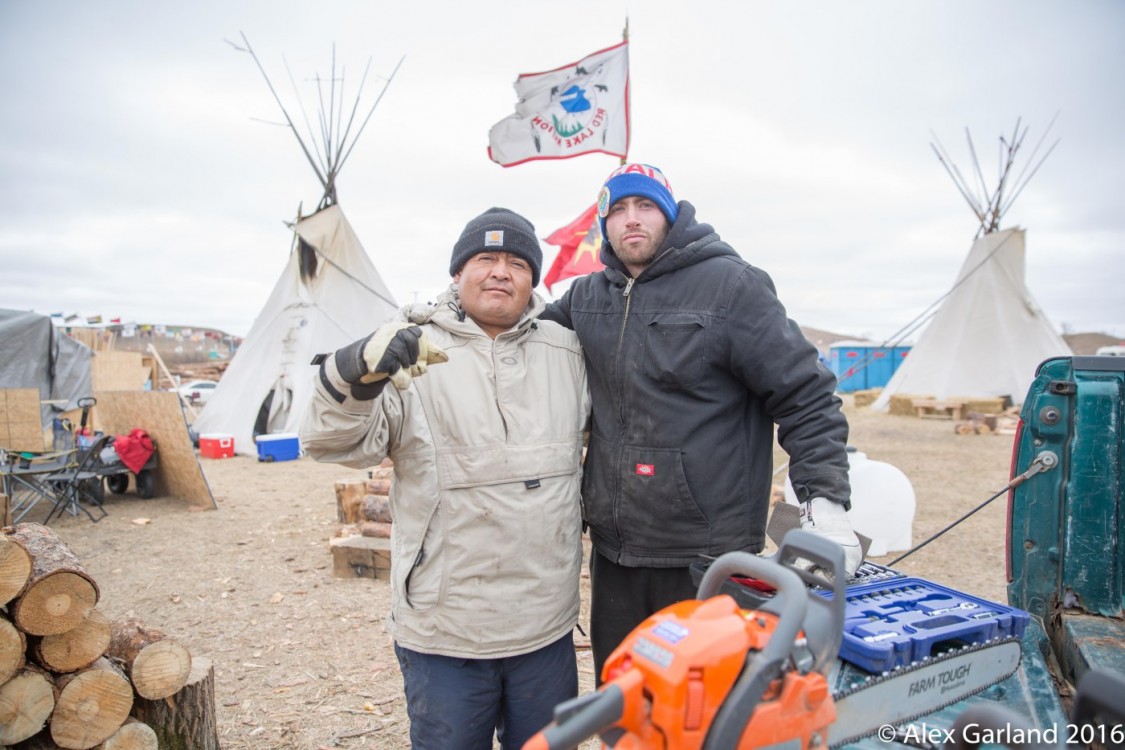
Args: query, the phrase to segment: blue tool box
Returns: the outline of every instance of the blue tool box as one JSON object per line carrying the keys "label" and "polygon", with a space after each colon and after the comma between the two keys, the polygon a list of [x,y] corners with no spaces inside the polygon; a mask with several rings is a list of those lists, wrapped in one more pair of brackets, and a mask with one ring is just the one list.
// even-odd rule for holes
{"label": "blue tool box", "polygon": [[871,672],[883,672],[933,656],[951,648],[982,643],[998,638],[1020,637],[1029,619],[1028,612],[969,595],[919,578],[903,577],[847,586],[844,632],[839,654],[842,659]]}
{"label": "blue tool box", "polygon": [[[864,562],[846,589],[845,624],[838,658],[869,672],[880,673],[936,655],[952,648],[986,642],[998,638],[1021,637],[1029,619],[1027,612],[966,594],[871,562]],[[720,592],[730,594],[743,609],[758,609],[773,596],[772,588],[753,580],[731,577],[721,584]],[[692,564],[691,572],[698,585],[710,562]],[[817,594],[831,599],[831,591],[816,589]]]}

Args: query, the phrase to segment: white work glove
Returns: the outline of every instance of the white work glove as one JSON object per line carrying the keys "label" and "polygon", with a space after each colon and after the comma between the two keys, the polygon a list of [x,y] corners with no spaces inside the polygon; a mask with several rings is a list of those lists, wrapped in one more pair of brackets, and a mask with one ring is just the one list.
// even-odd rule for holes
{"label": "white work glove", "polygon": [[385,387],[388,377],[400,391],[408,388],[412,378],[425,373],[429,365],[445,362],[449,359],[444,351],[429,342],[422,329],[409,323],[392,323],[382,326],[369,336],[335,352],[335,362],[341,377],[352,386],[352,396],[363,401],[375,398]]}
{"label": "white work glove", "polygon": [[853,529],[844,506],[822,497],[815,497],[800,503],[800,516],[801,528],[841,545],[844,549],[846,574],[849,578],[856,573],[863,561],[863,552],[860,542]]}

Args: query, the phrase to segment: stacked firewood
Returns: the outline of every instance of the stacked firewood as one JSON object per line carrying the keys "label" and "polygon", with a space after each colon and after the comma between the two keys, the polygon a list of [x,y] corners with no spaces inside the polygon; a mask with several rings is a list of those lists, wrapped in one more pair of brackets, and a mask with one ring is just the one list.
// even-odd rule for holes
{"label": "stacked firewood", "polygon": [[379,580],[388,580],[391,568],[390,541],[392,522],[389,499],[393,475],[393,464],[386,458],[380,466],[370,471],[367,480],[337,482],[335,486],[339,526],[329,546],[333,557],[333,573],[336,578],[373,578]]}
{"label": "stacked firewood", "polygon": [[368,479],[356,481],[338,481],[335,486],[339,527],[337,536],[357,535],[380,538],[390,538],[392,519],[390,511],[389,497],[393,475],[393,466],[389,459],[385,459],[380,466],[370,471]]}
{"label": "stacked firewood", "polygon": [[214,671],[209,659],[193,658],[185,645],[131,616],[111,622],[97,607],[100,594],[97,584],[53,530],[40,524],[23,523],[0,530],[0,725],[0,747],[10,746],[22,750],[87,750],[155,750],[161,747],[193,747],[207,750],[219,748],[214,706]]}

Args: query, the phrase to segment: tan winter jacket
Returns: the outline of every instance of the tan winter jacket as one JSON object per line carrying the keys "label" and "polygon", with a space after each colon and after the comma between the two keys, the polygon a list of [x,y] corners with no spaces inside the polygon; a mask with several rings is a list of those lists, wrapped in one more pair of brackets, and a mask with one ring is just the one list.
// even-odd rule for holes
{"label": "tan winter jacket", "polygon": [[432,366],[403,392],[389,384],[374,401],[355,401],[328,356],[324,373],[337,390],[348,395],[342,404],[332,398],[318,376],[315,396],[301,426],[302,447],[317,460],[361,468],[373,466],[389,455],[396,473],[390,500],[394,520],[392,538],[392,601],[388,627],[397,644],[416,651],[465,658],[498,658],[529,653],[564,636],[577,623],[581,556],[580,480],[581,448],[590,408],[583,357],[575,334],[556,324],[532,319],[544,308],[537,294],[516,327],[492,339],[460,311],[454,286],[435,305],[407,308],[403,313],[448,354],[449,362]]}

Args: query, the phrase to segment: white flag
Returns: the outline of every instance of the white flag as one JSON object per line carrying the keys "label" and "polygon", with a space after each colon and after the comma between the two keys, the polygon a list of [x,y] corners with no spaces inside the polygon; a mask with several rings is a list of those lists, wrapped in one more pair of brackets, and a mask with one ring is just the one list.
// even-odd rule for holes
{"label": "white flag", "polygon": [[628,65],[627,40],[613,47],[591,54],[576,62],[550,71],[520,75],[515,84],[518,100],[515,113],[491,127],[489,155],[492,160],[506,167],[538,159],[562,159],[589,153],[604,153],[626,158],[629,138]]}

